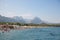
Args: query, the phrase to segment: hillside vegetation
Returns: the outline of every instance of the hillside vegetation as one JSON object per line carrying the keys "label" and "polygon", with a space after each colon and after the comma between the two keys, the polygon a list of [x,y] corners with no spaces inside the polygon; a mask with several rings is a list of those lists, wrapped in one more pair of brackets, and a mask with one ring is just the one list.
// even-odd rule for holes
{"label": "hillside vegetation", "polygon": [[34,24],[30,23],[28,24],[24,23],[12,22],[0,22],[0,25],[8,24],[9,25],[14,25],[25,26],[49,26],[60,27],[60,24],[43,24],[45,23],[39,24]]}

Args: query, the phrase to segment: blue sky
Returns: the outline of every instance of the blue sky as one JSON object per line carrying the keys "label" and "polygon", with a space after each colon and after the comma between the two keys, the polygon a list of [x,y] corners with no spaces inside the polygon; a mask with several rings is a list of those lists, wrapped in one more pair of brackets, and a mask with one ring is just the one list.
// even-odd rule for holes
{"label": "blue sky", "polygon": [[29,19],[30,18],[31,19],[36,16],[40,18],[41,20],[54,23],[60,23],[60,0],[0,0],[0,15],[1,15],[9,17],[18,16],[23,16],[23,18],[28,18]]}

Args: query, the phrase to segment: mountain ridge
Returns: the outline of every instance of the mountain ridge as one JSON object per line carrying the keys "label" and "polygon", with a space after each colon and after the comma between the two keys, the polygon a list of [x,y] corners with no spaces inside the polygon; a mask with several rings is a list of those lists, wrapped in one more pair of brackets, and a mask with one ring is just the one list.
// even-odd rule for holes
{"label": "mountain ridge", "polygon": [[11,18],[9,17],[7,17],[0,15],[0,22],[15,22],[24,23],[28,23],[39,24],[43,23],[41,19],[37,17],[35,17],[35,18],[31,20],[27,19],[24,19],[22,16],[18,17],[20,16],[15,16]]}

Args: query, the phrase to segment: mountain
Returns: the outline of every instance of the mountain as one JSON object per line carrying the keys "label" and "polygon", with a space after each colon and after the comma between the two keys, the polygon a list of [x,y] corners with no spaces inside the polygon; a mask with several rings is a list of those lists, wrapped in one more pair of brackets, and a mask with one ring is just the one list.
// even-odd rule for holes
{"label": "mountain", "polygon": [[0,15],[0,22],[15,22],[15,20],[14,19],[3,16]]}
{"label": "mountain", "polygon": [[19,16],[14,16],[13,19],[14,19],[18,22],[23,23],[25,23],[25,21],[22,16],[18,17]]}
{"label": "mountain", "polygon": [[40,18],[36,17],[30,22],[34,24],[40,24],[44,22],[40,19]]}
{"label": "mountain", "polygon": [[0,22],[14,22],[25,23],[25,22],[22,17],[14,16],[16,17],[11,18],[3,16],[0,15]]}
{"label": "mountain", "polygon": [[23,17],[21,15],[20,17],[16,16],[12,17],[13,18],[2,16],[0,14],[0,22],[14,22],[25,23],[31,23],[36,24],[40,24],[44,23],[40,18],[36,17],[33,19],[23,19]]}

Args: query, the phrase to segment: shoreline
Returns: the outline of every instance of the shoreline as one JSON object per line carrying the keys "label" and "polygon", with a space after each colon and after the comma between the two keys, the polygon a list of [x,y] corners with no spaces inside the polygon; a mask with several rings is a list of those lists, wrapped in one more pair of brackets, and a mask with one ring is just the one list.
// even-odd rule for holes
{"label": "shoreline", "polygon": [[[14,30],[21,30],[26,29],[37,28],[47,28],[49,26],[25,26],[13,25],[0,25],[0,31],[9,31],[13,29]],[[51,27],[50,26],[50,28],[51,28]]]}

